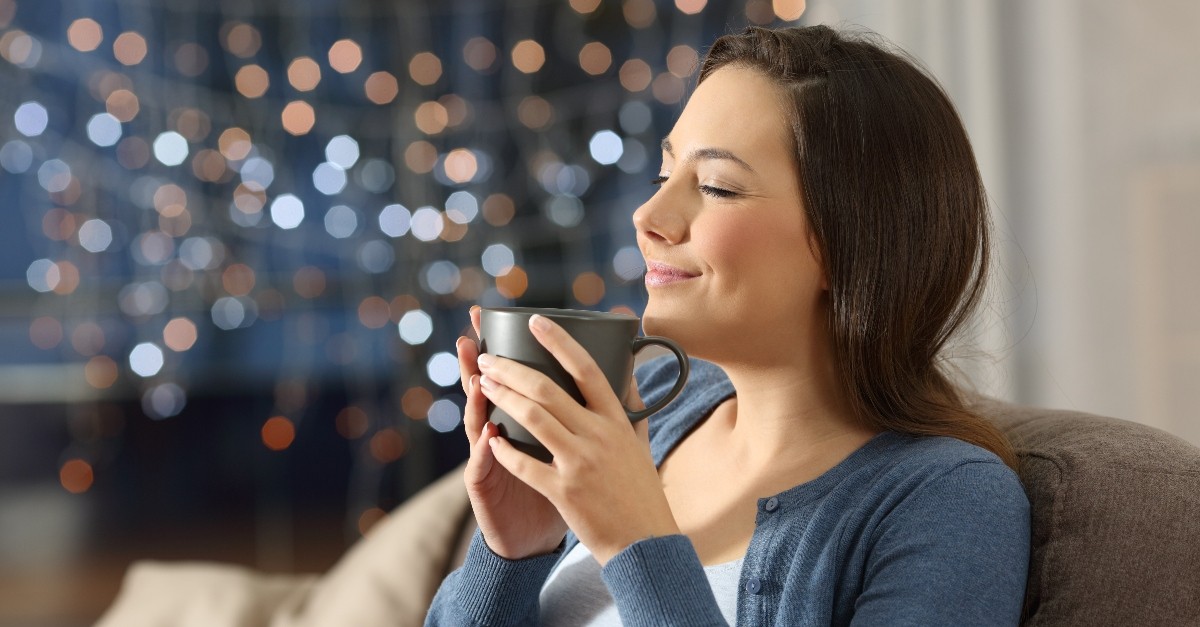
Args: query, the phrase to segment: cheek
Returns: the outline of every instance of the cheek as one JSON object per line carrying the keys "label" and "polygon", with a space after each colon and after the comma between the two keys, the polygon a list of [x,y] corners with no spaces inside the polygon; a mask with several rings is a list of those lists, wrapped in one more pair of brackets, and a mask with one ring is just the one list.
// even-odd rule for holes
{"label": "cheek", "polygon": [[777,285],[783,279],[794,285],[794,280],[802,278],[806,284],[808,275],[815,273],[816,263],[806,245],[803,226],[800,222],[788,223],[768,216],[742,214],[712,223],[702,244],[697,237],[697,244],[717,274],[741,287],[766,284]]}

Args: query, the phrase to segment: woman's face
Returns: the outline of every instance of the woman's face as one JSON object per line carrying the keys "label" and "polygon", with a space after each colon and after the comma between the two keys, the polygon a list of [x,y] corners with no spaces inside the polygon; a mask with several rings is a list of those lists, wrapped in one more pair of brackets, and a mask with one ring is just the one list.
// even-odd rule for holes
{"label": "woman's face", "polygon": [[664,139],[659,189],[633,216],[639,246],[647,264],[646,282],[649,298],[642,322],[647,334],[663,334],[679,340],[692,355],[716,361],[729,360],[753,350],[759,355],[793,353],[824,320],[821,308],[824,280],[810,237],[799,185],[788,118],[783,113],[784,99],[776,86],[756,70],[727,66],[712,74],[698,86],[668,137]]}

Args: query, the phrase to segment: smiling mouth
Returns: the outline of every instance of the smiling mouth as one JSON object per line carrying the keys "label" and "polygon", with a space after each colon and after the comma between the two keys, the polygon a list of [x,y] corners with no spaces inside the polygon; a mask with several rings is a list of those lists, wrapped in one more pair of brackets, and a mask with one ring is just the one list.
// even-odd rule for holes
{"label": "smiling mouth", "polygon": [[645,284],[649,287],[658,287],[680,283],[700,276],[681,269],[661,263],[653,262],[648,262],[648,267],[645,277]]}

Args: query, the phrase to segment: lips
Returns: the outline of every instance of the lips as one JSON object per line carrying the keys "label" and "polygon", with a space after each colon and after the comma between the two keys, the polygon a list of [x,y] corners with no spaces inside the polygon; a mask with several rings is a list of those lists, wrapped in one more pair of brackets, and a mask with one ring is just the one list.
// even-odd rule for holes
{"label": "lips", "polygon": [[645,276],[645,282],[647,286],[661,286],[688,280],[699,276],[699,274],[659,262],[651,261],[647,260],[647,272]]}

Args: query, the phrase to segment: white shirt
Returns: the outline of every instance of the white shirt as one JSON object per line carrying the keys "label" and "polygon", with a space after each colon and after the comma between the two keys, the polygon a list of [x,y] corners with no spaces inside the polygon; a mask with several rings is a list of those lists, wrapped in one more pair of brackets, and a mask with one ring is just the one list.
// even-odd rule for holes
{"label": "white shirt", "polygon": [[[541,624],[551,627],[619,627],[621,623],[616,606],[601,577],[601,567],[587,548],[582,543],[578,543],[555,567],[547,578],[540,595],[540,612]],[[704,570],[721,612],[727,623],[733,626],[736,622],[738,585],[744,557],[737,560],[705,567]]]}

